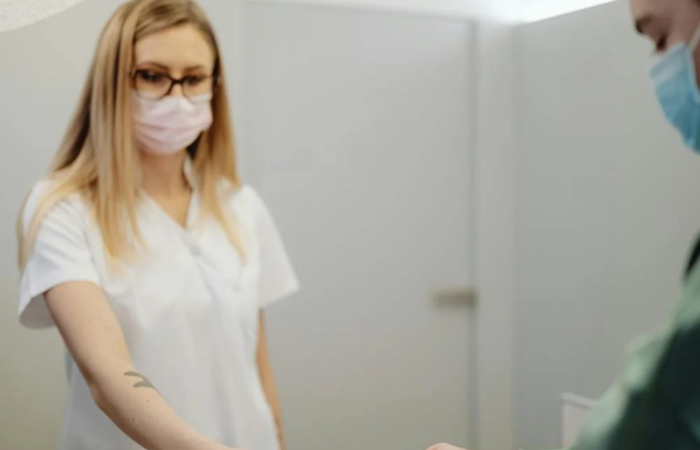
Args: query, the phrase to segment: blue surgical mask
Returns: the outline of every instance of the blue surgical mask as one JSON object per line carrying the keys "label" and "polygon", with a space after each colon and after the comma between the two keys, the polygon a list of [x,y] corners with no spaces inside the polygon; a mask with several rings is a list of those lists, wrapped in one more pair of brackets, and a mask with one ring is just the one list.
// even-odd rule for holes
{"label": "blue surgical mask", "polygon": [[696,77],[696,69],[693,54],[700,40],[700,25],[689,43],[681,43],[668,50],[652,67],[650,71],[650,77],[655,89],[660,104],[668,121],[679,130],[686,144],[695,151],[700,153],[700,91]]}

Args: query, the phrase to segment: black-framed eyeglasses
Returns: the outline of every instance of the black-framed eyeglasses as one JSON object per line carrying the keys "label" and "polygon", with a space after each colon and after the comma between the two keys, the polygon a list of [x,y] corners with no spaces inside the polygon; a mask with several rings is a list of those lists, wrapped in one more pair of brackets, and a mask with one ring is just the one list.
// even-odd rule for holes
{"label": "black-framed eyeglasses", "polygon": [[181,85],[183,94],[191,103],[205,103],[211,100],[211,95],[218,84],[218,77],[213,75],[190,75],[177,79],[173,78],[169,74],[152,70],[138,69],[134,69],[131,74],[133,90],[139,97],[148,100],[159,100],[171,94],[173,88],[177,85]]}

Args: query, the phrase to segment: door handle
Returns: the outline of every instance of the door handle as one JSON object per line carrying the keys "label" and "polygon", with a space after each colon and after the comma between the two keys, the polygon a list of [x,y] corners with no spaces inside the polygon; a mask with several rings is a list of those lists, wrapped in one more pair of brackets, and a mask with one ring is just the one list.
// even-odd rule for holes
{"label": "door handle", "polygon": [[465,287],[463,288],[451,288],[438,290],[434,296],[434,301],[440,305],[464,305],[468,307],[475,307],[478,301],[478,295],[476,289],[469,287]]}

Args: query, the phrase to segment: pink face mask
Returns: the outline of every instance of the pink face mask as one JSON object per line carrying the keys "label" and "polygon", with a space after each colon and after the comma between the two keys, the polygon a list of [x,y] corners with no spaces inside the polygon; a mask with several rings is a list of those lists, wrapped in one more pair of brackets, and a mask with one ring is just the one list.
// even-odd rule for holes
{"label": "pink face mask", "polygon": [[134,122],[136,137],[142,151],[154,154],[164,155],[176,153],[184,149],[194,142],[200,134],[211,126],[213,119],[211,105],[212,94],[206,94],[191,101],[183,97],[174,97],[168,96],[158,100],[147,100],[134,95]]}

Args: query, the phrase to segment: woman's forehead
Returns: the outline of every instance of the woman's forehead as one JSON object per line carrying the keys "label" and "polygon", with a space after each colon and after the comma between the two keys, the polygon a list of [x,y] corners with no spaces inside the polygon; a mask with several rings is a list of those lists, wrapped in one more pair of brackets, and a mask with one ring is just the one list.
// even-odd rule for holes
{"label": "woman's forehead", "polygon": [[135,61],[136,65],[151,63],[166,67],[174,71],[185,70],[196,67],[201,67],[208,70],[212,70],[215,62],[215,54],[207,37],[198,29],[191,25],[185,25],[164,30],[144,37],[135,44]]}

